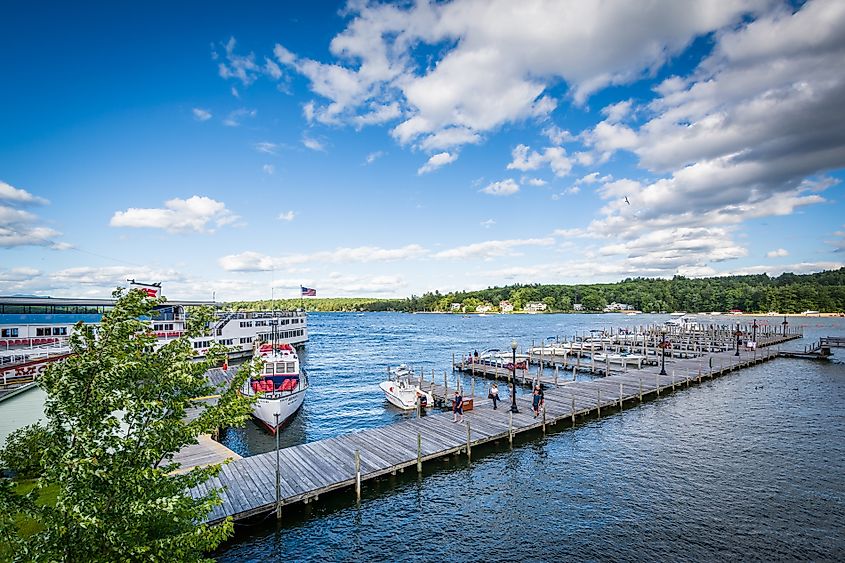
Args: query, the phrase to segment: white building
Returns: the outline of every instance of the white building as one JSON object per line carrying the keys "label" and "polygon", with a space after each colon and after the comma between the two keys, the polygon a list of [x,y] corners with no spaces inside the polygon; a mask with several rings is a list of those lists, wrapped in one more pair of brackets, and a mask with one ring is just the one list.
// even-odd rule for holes
{"label": "white building", "polygon": [[493,309],[492,305],[487,304],[483,304],[476,307],[476,312],[481,313],[487,313],[493,310]]}
{"label": "white building", "polygon": [[509,313],[513,312],[514,309],[513,304],[506,300],[502,300],[499,304],[500,311],[503,313]]}
{"label": "white building", "polygon": [[576,311],[583,311],[584,309],[583,304],[579,303],[574,303],[573,306],[573,310]]}
{"label": "white building", "polygon": [[613,302],[605,307],[604,310],[606,312],[623,311],[627,311],[634,310],[634,307],[631,305],[623,303],[619,303]]}
{"label": "white building", "polygon": [[454,302],[450,304],[450,310],[454,312],[462,310],[461,309],[461,303]]}
{"label": "white building", "polygon": [[530,302],[525,304],[523,310],[527,312],[539,312],[547,310],[547,305],[542,302]]}

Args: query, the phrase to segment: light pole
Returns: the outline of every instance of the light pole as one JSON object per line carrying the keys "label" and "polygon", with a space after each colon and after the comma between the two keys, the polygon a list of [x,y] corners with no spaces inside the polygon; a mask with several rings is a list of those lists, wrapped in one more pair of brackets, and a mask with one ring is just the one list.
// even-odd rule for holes
{"label": "light pole", "polygon": [[661,343],[661,370],[660,375],[664,376],[667,375],[665,368],[665,360],[666,338],[667,330],[664,326],[661,329],[662,340]]}
{"label": "light pole", "polygon": [[753,320],[752,329],[752,340],[755,344],[756,345],[756,335],[757,327],[758,327],[756,319]]}
{"label": "light pole", "polygon": [[737,329],[735,333],[736,339],[736,349],[735,356],[739,357],[740,355],[740,338],[742,334],[739,323],[738,325],[737,323]]}
{"label": "light pole", "polygon": [[511,391],[512,398],[511,413],[519,413],[516,400],[516,351],[518,344],[514,339],[511,344],[512,350],[512,378],[511,382],[512,386]]}

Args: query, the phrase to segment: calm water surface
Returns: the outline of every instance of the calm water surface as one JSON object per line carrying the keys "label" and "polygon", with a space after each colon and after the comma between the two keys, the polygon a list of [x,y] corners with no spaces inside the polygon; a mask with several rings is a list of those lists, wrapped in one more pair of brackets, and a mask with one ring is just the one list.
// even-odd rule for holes
{"label": "calm water surface", "polygon": [[[845,549],[845,349],[830,363],[780,359],[650,401],[641,405],[541,437],[518,440],[512,451],[505,447],[474,448],[472,465],[454,458],[427,464],[422,478],[413,472],[364,485],[364,497],[359,507],[349,491],[326,497],[310,507],[288,510],[280,527],[272,520],[239,527],[236,537],[215,555],[222,561],[375,561],[724,560],[844,560]],[[285,446],[390,423],[407,415],[387,405],[377,386],[388,366],[406,362],[436,373],[440,382],[453,353],[491,347],[507,349],[513,337],[523,345],[547,336],[567,336],[594,328],[643,324],[666,317],[606,315],[559,315],[475,317],[393,314],[311,314],[306,363],[313,384],[302,410],[282,436]],[[247,456],[272,449],[274,440],[254,424],[225,433],[224,444]],[[790,323],[805,324],[806,341],[825,334],[845,334],[843,319],[790,319]]]}

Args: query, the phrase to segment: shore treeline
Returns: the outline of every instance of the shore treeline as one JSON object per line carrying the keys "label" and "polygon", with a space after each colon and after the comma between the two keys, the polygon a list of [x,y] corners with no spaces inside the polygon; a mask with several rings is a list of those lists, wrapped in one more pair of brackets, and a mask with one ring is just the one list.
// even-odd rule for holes
{"label": "shore treeline", "polygon": [[316,298],[254,301],[231,303],[232,308],[259,310],[271,308],[299,308],[303,303],[308,311],[401,311],[412,312],[453,310],[453,303],[459,303],[461,311],[475,311],[478,306],[491,305],[496,312],[501,301],[509,301],[518,312],[529,303],[544,303],[548,311],[563,312],[573,311],[577,303],[586,311],[600,311],[612,303],[623,303],[643,312],[662,311],[700,312],[740,310],[750,312],[765,312],[798,313],[808,310],[827,312],[845,312],[845,268],[805,275],[786,273],[773,278],[765,274],[691,279],[680,276],[668,279],[629,278],[617,283],[566,285],[550,284],[516,285],[490,288],[483,290],[442,294],[438,291],[404,299],[352,298]]}

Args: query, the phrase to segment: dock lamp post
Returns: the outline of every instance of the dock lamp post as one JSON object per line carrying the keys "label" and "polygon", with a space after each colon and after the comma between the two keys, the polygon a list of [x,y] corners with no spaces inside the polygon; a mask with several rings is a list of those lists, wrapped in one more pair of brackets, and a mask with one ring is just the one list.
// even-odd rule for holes
{"label": "dock lamp post", "polygon": [[516,400],[516,351],[518,344],[514,339],[511,344],[512,350],[512,388],[511,390],[512,398],[511,413],[519,413]]}
{"label": "dock lamp post", "polygon": [[788,322],[785,315],[784,318],[784,319],[782,323],[781,323],[783,327],[783,335],[784,337],[788,334],[787,333]]}
{"label": "dock lamp post", "polygon": [[756,343],[756,334],[758,326],[756,319],[753,320],[752,329],[752,341]]}
{"label": "dock lamp post", "polygon": [[661,368],[660,375],[663,376],[667,375],[665,368],[665,355],[666,343],[667,343],[666,339],[667,329],[663,326],[660,331],[662,338],[660,348],[661,346]]}
{"label": "dock lamp post", "polygon": [[736,339],[736,349],[735,356],[739,357],[740,355],[740,338],[742,334],[739,323],[738,325],[737,323],[737,329],[735,333]]}

